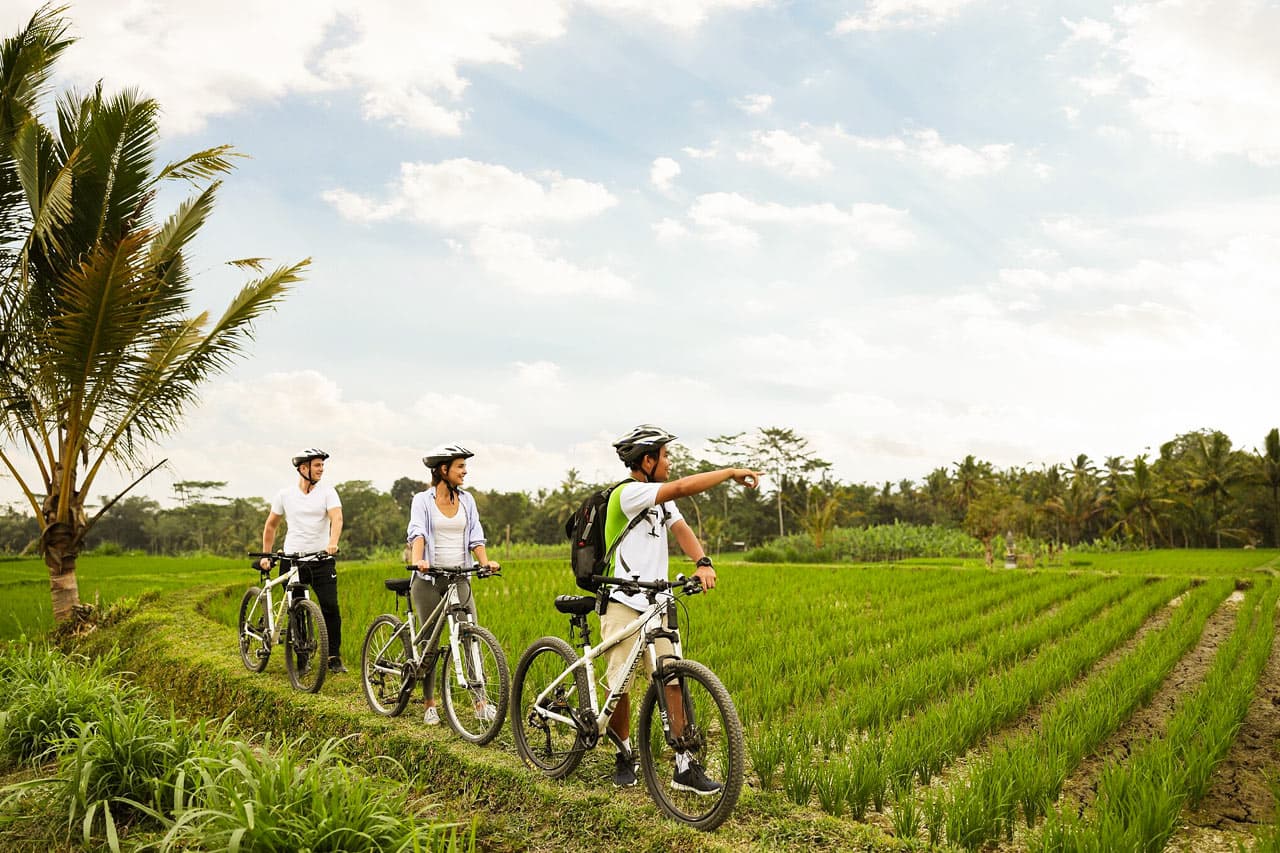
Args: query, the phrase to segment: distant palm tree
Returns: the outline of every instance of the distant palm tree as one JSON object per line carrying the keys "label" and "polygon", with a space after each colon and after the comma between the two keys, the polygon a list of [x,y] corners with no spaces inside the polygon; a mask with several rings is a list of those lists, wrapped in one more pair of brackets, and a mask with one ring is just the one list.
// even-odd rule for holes
{"label": "distant palm tree", "polygon": [[1217,430],[1207,433],[1197,433],[1197,439],[1186,459],[1184,469],[1188,490],[1193,497],[1209,500],[1210,532],[1214,535],[1216,547],[1221,548],[1222,523],[1225,504],[1231,497],[1231,489],[1245,477],[1245,466],[1242,457],[1233,451],[1230,438]]}
{"label": "distant palm tree", "polygon": [[1119,479],[1116,505],[1120,519],[1107,533],[1120,531],[1131,537],[1140,539],[1148,549],[1153,546],[1155,537],[1160,535],[1161,529],[1159,521],[1162,509],[1173,502],[1165,496],[1143,454],[1133,459],[1132,476]]}
{"label": "distant palm tree", "polygon": [[955,470],[953,483],[954,495],[962,517],[967,514],[970,503],[980,495],[988,483],[994,476],[991,463],[979,460],[972,455],[967,455],[961,462],[953,463]]}
{"label": "distant palm tree", "polygon": [[[277,269],[247,284],[218,319],[188,312],[191,278],[185,251],[213,209],[218,175],[231,170],[233,153],[227,145],[203,151],[156,169],[157,104],[131,91],[107,98],[99,86],[83,96],[70,92],[57,99],[57,129],[46,128],[34,111],[44,95],[52,63],[69,42],[61,12],[45,7],[16,35],[0,43],[0,457],[42,524],[40,547],[50,573],[54,617],[65,620],[78,602],[75,563],[86,534],[98,518],[154,468],[149,469],[89,519],[84,500],[106,464],[140,471],[142,448],[175,429],[202,380],[228,366],[251,338],[251,322],[279,301],[307,262]],[[190,182],[197,191],[163,221],[156,219],[154,202],[163,185],[175,180]],[[33,458],[37,473],[24,476],[18,467],[26,455]],[[241,268],[260,269],[259,260],[237,262]]]}
{"label": "distant palm tree", "polygon": [[1273,546],[1280,547],[1280,429],[1274,428],[1267,433],[1265,439],[1264,452],[1257,455],[1257,476],[1259,481],[1268,488],[1271,496],[1273,531]]}

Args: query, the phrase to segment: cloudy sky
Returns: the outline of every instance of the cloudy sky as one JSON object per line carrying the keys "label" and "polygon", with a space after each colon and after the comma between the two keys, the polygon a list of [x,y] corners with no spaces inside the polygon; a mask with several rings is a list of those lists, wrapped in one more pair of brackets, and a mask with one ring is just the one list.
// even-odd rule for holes
{"label": "cloudy sky", "polygon": [[[333,480],[422,477],[419,459],[429,445],[458,440],[478,452],[468,481],[479,488],[528,489],[556,485],[571,466],[593,481],[619,473],[608,442],[638,421],[661,423],[698,451],[706,437],[776,424],[799,430],[845,481],[914,480],[971,452],[1000,466],[1141,453],[1185,430],[1216,427],[1251,448],[1280,420],[1271,388],[1280,300],[1280,2],[1255,0],[1042,3],[987,0],[475,0],[449,2],[83,0],[70,11],[79,42],[64,56],[59,85],[137,86],[162,102],[165,157],[230,142],[252,157],[229,180],[198,248],[198,306],[219,311],[243,281],[221,261],[246,256],[314,260],[307,280],[280,311],[262,320],[250,356],[210,384],[183,430],[154,451],[171,463],[141,490],[166,500],[176,479],[228,480],[227,494],[267,495],[289,479],[288,456],[305,445],[328,448]],[[0,0],[0,23],[12,33],[35,4]]]}

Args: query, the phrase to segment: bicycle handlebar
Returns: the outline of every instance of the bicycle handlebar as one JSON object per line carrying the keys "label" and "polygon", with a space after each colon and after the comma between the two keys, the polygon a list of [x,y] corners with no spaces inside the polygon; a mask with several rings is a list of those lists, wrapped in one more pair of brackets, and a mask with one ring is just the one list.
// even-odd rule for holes
{"label": "bicycle handlebar", "polygon": [[[315,562],[334,555],[330,554],[326,551],[287,553],[280,551],[275,553],[257,552],[247,552],[247,556],[255,559],[251,567],[261,572],[268,571],[277,564],[280,560],[285,559],[295,562]],[[263,558],[269,558],[272,564],[266,569],[262,569],[258,561]]]}
{"label": "bicycle handlebar", "polygon": [[[431,566],[425,570],[425,574],[433,574],[445,577],[461,577],[472,575],[483,578],[490,577],[501,577],[500,570],[492,570],[478,564],[474,564],[470,567],[443,567]],[[406,564],[404,568],[408,571],[420,571],[415,564]]]}
{"label": "bicycle handlebar", "polygon": [[593,575],[592,580],[597,582],[601,586],[610,585],[618,587],[625,593],[635,594],[646,591],[651,597],[659,592],[669,591],[680,587],[685,595],[693,595],[703,591],[701,581],[697,576],[688,577],[679,573],[674,581],[661,580],[651,581],[641,581],[634,578],[628,579]]}

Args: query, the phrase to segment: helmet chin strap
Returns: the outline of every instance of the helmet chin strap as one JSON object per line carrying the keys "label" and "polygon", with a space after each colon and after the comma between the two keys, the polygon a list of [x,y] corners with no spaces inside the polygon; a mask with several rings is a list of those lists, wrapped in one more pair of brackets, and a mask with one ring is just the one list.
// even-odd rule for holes
{"label": "helmet chin strap", "polygon": [[305,464],[305,474],[302,470],[303,466],[299,466],[299,475],[313,487],[318,482],[311,477],[312,466],[314,460],[308,460]]}

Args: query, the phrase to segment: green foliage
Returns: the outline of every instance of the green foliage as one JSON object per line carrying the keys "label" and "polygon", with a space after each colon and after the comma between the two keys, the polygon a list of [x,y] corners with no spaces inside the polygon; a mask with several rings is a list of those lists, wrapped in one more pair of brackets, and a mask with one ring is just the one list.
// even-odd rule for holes
{"label": "green foliage", "polygon": [[957,530],[934,525],[926,526],[894,523],[870,528],[835,528],[829,531],[824,548],[816,548],[810,535],[795,535],[781,538],[747,552],[745,559],[751,562],[794,563],[816,563],[846,561],[861,562],[898,561],[916,558],[943,557],[976,557],[982,555],[983,549],[979,541]]}
{"label": "green foliage", "polygon": [[23,650],[5,655],[0,670],[4,707],[0,715],[0,765],[9,766],[24,762],[39,762],[48,758],[66,740],[75,736],[83,726],[99,722],[118,698],[132,694],[132,689],[108,676],[109,660],[102,658],[92,661],[72,661],[53,651],[30,646]]}

